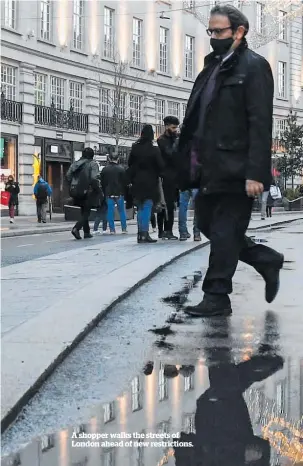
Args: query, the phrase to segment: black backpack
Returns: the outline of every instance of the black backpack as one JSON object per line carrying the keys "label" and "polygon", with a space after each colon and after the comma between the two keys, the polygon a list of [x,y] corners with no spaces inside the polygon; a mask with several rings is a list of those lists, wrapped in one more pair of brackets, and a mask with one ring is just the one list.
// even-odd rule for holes
{"label": "black backpack", "polygon": [[86,197],[89,190],[91,181],[90,178],[90,169],[89,162],[86,162],[73,172],[72,180],[70,186],[70,196],[74,199],[83,199]]}
{"label": "black backpack", "polygon": [[39,183],[37,188],[36,195],[36,199],[41,202],[46,202],[48,195],[48,188],[46,184],[44,183]]}

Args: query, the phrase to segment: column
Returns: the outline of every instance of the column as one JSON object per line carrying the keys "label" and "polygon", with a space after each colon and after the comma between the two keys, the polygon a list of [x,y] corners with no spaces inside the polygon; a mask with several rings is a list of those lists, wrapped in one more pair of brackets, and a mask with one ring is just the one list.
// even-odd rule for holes
{"label": "column", "polygon": [[156,120],[155,111],[155,102],[156,94],[150,92],[146,92],[144,97],[143,108],[143,119],[142,121],[147,124],[150,124],[155,125]]}
{"label": "column", "polygon": [[86,112],[88,115],[88,132],[86,136],[86,146],[93,148],[99,144],[99,83],[94,80],[87,80],[86,85]]}
{"label": "column", "polygon": [[19,180],[20,184],[19,207],[19,215],[35,215],[36,211],[35,201],[32,196],[33,194],[33,163],[35,123],[34,90],[34,72],[35,66],[25,63],[21,63],[19,71],[20,81],[19,80],[20,100],[23,104],[23,120],[19,134],[19,151],[18,155],[19,165]]}

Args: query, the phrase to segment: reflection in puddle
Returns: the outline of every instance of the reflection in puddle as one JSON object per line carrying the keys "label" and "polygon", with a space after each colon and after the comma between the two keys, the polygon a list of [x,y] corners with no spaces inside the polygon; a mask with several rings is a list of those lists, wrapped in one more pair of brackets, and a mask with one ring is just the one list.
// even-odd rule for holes
{"label": "reflection in puddle", "polygon": [[[221,319],[219,329],[218,322],[211,321],[201,336],[202,357],[191,364],[183,364],[181,355],[177,361],[150,360],[143,364],[142,371],[132,379],[128,389],[119,397],[97,408],[88,423],[66,429],[54,435],[43,436],[25,447],[19,454],[3,460],[2,466],[158,466],[166,464],[180,466],[290,466],[303,461],[302,420],[303,395],[302,391],[303,375],[303,361],[293,358],[283,359],[279,353],[279,327],[275,314],[269,311],[265,317],[263,334],[255,351],[251,348],[236,362],[234,354],[229,319]],[[248,323],[242,338],[250,347],[252,336],[252,326]],[[216,345],[210,344],[214,338],[218,340]]]}

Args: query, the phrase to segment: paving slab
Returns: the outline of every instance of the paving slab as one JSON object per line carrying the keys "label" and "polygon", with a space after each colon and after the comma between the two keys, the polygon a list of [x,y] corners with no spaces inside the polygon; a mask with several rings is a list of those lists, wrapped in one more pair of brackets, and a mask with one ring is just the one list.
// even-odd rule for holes
{"label": "paving slab", "polygon": [[[137,245],[134,238],[127,238],[118,242],[102,244],[91,243],[87,248],[65,252],[5,267],[2,272],[2,318],[4,324],[2,328],[2,428],[8,425],[43,382],[63,359],[116,303],[166,265],[177,258],[207,244],[205,237],[202,244],[190,242],[161,242],[151,245]],[[272,225],[295,220],[298,216],[278,216],[270,221]],[[262,228],[269,225],[255,220],[250,224],[254,228]]]}

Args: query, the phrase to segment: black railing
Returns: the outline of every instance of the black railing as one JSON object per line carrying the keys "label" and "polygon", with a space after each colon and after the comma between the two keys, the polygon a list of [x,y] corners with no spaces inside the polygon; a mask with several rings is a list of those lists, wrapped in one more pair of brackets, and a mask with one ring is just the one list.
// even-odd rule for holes
{"label": "black railing", "polygon": [[22,103],[6,99],[4,94],[2,91],[1,96],[1,120],[3,120],[22,123],[22,113],[23,115],[22,107]]}
{"label": "black railing", "polygon": [[44,126],[56,127],[56,128],[86,132],[88,131],[88,115],[80,113],[74,112],[72,105],[69,110],[64,110],[56,108],[53,102],[50,107],[35,105],[35,123]]}
{"label": "black railing", "polygon": [[144,125],[143,123],[132,120],[122,120],[111,117],[99,116],[99,132],[105,134],[109,134],[111,135],[118,134],[123,137],[138,138],[141,134],[142,129]]}

